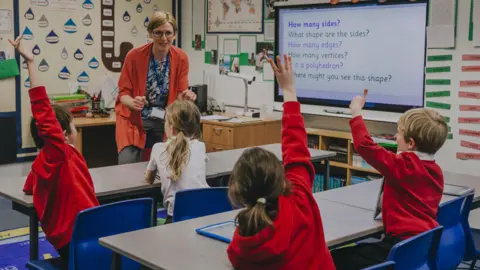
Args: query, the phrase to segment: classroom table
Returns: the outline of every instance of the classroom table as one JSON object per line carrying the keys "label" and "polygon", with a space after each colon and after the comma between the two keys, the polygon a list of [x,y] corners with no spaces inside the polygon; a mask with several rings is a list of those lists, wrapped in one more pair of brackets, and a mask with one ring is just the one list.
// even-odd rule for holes
{"label": "classroom table", "polygon": [[[217,223],[233,220],[238,210],[172,224],[154,227],[124,234],[99,239],[101,245],[114,251],[114,255],[112,269],[121,269],[119,264],[121,256],[130,258],[151,269],[198,269],[198,268],[215,270],[220,269],[232,269],[226,253],[227,245],[228,244],[196,234],[195,229]],[[383,228],[382,222],[373,220],[373,212],[368,210],[358,208],[326,200],[319,199],[319,193],[315,193],[315,197],[321,213],[327,245],[332,247],[359,239],[381,232]]]}
{"label": "classroom table", "polygon": [[[338,189],[334,189],[323,192],[319,195],[319,198],[347,205],[353,206],[372,211],[376,210],[375,209],[381,186],[382,180],[374,180],[363,183],[344,187]],[[441,203],[449,201],[455,198],[454,196],[446,195],[444,194],[441,199]],[[480,198],[476,195],[478,200]]]}
{"label": "classroom table", "polygon": [[[102,203],[106,203],[134,197],[143,196],[154,198],[155,205],[161,195],[160,184],[149,185],[144,180],[144,174],[147,162],[90,169],[96,192],[98,198]],[[38,219],[33,204],[33,198],[24,194],[22,190],[25,181],[25,177],[0,177],[0,195],[12,201],[12,209],[29,216],[30,252],[30,259],[34,260],[38,259]],[[246,148],[219,152],[207,153],[208,159],[206,171],[207,179],[229,175],[235,163]],[[309,149],[312,157],[312,162],[325,162],[327,176],[329,172],[328,158],[335,156],[335,152]],[[271,151],[281,160],[281,144],[273,144],[269,145],[259,146]],[[156,221],[156,210],[152,215]]]}

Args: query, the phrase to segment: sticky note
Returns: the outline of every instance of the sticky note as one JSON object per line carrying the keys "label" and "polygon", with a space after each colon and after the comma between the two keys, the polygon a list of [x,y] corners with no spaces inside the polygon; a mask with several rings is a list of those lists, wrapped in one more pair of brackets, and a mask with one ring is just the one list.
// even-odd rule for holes
{"label": "sticky note", "polygon": [[480,105],[460,105],[459,107],[460,111],[480,111]]}
{"label": "sticky note", "polygon": [[427,61],[431,62],[434,61],[451,61],[453,59],[453,55],[432,55],[427,57]]}
{"label": "sticky note", "polygon": [[467,81],[460,81],[460,86],[463,87],[476,87],[480,86],[480,80],[469,80]]}
{"label": "sticky note", "polygon": [[477,131],[465,129],[459,129],[459,135],[470,136],[476,137],[480,137],[480,131]]}
{"label": "sticky note", "polygon": [[451,133],[449,133],[447,137],[447,139],[453,139],[453,134]]}
{"label": "sticky note", "polygon": [[451,105],[447,103],[436,102],[430,101],[426,101],[426,107],[433,108],[449,110],[451,109]]}
{"label": "sticky note", "polygon": [[472,153],[466,153],[458,152],[456,155],[457,159],[468,160],[480,160],[480,154]]}
{"label": "sticky note", "polygon": [[477,150],[480,150],[480,144],[467,141],[461,140],[460,145],[463,147],[469,148]]}
{"label": "sticky note", "polygon": [[476,72],[480,71],[480,66],[462,66],[462,72]]}
{"label": "sticky note", "polygon": [[426,81],[426,85],[449,85],[451,84],[451,80],[449,79],[429,79],[427,80]]}
{"label": "sticky note", "polygon": [[449,123],[450,121],[450,117],[444,116],[444,119],[446,123]]}
{"label": "sticky note", "polygon": [[451,67],[449,66],[443,66],[441,67],[427,67],[426,69],[426,73],[436,73],[449,72],[451,71]]}
{"label": "sticky note", "polygon": [[446,90],[442,91],[430,91],[425,93],[426,97],[448,97],[450,96],[450,92],[449,90]]}
{"label": "sticky note", "polygon": [[459,117],[458,120],[459,123],[470,124],[480,124],[480,118],[478,117]]}
{"label": "sticky note", "polygon": [[480,54],[465,54],[463,55],[462,56],[462,61],[480,61]]}
{"label": "sticky note", "polygon": [[451,132],[451,128],[452,127],[448,126],[448,132]]}
{"label": "sticky note", "polygon": [[459,97],[461,98],[465,98],[480,99],[480,93],[471,92],[463,91],[459,91]]}

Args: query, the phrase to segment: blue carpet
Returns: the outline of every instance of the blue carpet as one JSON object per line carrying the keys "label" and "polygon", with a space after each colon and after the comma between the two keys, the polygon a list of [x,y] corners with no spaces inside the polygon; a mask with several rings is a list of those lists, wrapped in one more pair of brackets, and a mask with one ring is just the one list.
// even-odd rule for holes
{"label": "blue carpet", "polygon": [[[13,270],[26,270],[25,264],[29,261],[29,246],[28,235],[5,239],[0,241],[0,270],[6,269]],[[42,233],[42,235],[39,239],[39,249],[40,259],[45,259],[59,256],[55,249],[45,238]],[[166,218],[166,211],[162,209],[157,212],[157,224],[162,224]]]}

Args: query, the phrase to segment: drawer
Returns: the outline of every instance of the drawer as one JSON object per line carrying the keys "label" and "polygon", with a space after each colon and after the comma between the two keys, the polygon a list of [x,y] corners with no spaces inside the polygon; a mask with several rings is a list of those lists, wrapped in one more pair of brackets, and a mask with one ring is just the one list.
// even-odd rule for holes
{"label": "drawer", "polygon": [[234,129],[230,127],[215,125],[208,124],[204,124],[203,127],[203,139],[205,143],[209,143],[218,145],[227,146],[233,147],[234,143]]}
{"label": "drawer", "polygon": [[217,152],[227,150],[231,150],[234,148],[230,146],[225,146],[214,144],[206,143],[206,151],[207,153],[212,152]]}

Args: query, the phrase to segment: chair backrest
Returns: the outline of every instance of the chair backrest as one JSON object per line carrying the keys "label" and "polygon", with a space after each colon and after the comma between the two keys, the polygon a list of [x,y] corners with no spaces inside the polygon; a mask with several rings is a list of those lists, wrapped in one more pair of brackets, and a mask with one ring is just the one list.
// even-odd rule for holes
{"label": "chair backrest", "polygon": [[461,196],[440,205],[437,217],[439,224],[444,227],[443,233],[442,234],[438,251],[438,261],[439,269],[456,269],[458,265],[462,262],[466,248],[466,238],[462,220],[463,220],[462,210],[467,196]]}
{"label": "chair backrest", "polygon": [[391,261],[389,261],[379,264],[363,269],[364,270],[394,270],[395,268],[395,262]]}
{"label": "chair backrest", "polygon": [[[153,200],[149,198],[140,198],[142,199],[129,200],[100,206],[82,211],[77,216],[70,244],[69,265],[69,270],[81,270],[110,269],[112,254],[110,250],[99,245],[99,238],[128,232],[151,227],[152,223]],[[123,257],[122,263],[123,269],[136,269],[141,267],[136,263]]]}
{"label": "chair backrest", "polygon": [[476,259],[478,254],[477,249],[470,226],[469,221],[469,217],[473,201],[474,195],[473,191],[472,193],[471,193],[467,195],[466,196],[465,202],[462,209],[462,223],[466,238],[466,247],[465,254],[463,258],[463,261],[470,261]]}
{"label": "chair backrest", "polygon": [[215,188],[207,188],[193,189],[178,191],[175,196],[175,200],[173,218],[173,222],[181,221],[200,217],[233,210],[228,197],[228,187],[217,187]]}
{"label": "chair backrest", "polygon": [[436,259],[437,251],[443,228],[440,226],[415,236],[396,244],[391,250],[387,259],[387,261],[395,261],[395,269],[430,269],[434,270],[438,269]]}

